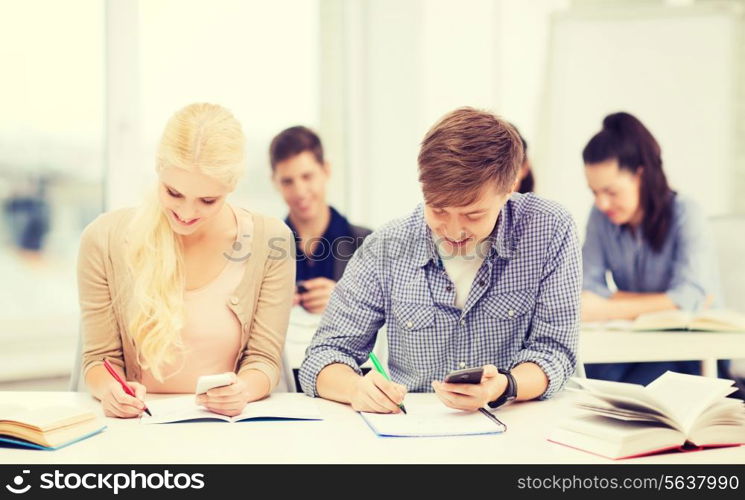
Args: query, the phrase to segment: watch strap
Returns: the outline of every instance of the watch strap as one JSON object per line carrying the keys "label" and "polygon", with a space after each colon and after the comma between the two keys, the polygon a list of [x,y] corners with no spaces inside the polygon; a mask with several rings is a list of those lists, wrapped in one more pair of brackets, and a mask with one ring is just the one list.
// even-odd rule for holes
{"label": "watch strap", "polygon": [[488,403],[488,406],[493,409],[498,408],[514,400],[517,395],[517,384],[514,377],[509,370],[498,369],[499,373],[504,375],[507,379],[507,386],[502,394],[494,401]]}

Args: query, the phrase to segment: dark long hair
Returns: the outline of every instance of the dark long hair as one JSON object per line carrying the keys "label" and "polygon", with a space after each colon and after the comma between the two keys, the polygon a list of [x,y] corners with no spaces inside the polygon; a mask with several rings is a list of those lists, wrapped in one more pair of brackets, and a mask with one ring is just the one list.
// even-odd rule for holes
{"label": "dark long hair", "polygon": [[[535,181],[532,169],[531,167],[526,175],[522,180],[516,192],[523,193],[533,192],[535,187]],[[512,127],[514,128],[518,135],[522,143],[523,147],[523,165],[527,160],[527,154],[528,146],[527,142],[515,125],[511,123]]]}
{"label": "dark long hair", "polygon": [[640,203],[643,211],[642,234],[654,251],[658,252],[662,249],[671,226],[673,201],[675,193],[669,186],[662,167],[661,151],[658,143],[646,127],[633,115],[623,112],[618,112],[605,117],[602,130],[593,136],[582,152],[583,160],[586,165],[617,159],[619,168],[635,173],[642,167],[640,187]]}

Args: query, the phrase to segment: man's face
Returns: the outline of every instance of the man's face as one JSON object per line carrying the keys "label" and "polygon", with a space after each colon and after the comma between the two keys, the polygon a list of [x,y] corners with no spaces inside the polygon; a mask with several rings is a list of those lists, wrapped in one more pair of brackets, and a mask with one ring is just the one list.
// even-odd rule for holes
{"label": "man's face", "polygon": [[302,222],[309,222],[320,216],[326,205],[326,187],[329,176],[328,166],[319,163],[311,152],[306,151],[276,164],[273,174],[273,181],[288,207],[292,218]]}
{"label": "man's face", "polygon": [[496,224],[500,211],[513,192],[501,193],[493,183],[482,189],[474,202],[466,206],[454,207],[434,207],[425,203],[424,210],[424,216],[427,224],[432,232],[440,254],[444,256],[469,255],[474,252],[478,244],[486,239],[492,232]]}

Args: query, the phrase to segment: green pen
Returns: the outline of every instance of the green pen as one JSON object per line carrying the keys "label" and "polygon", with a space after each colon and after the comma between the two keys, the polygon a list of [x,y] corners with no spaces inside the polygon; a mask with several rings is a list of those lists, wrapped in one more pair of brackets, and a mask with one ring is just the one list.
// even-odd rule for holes
{"label": "green pen", "polygon": [[[382,366],[375,354],[371,352],[370,355],[370,359],[373,364],[375,368],[380,374],[384,376],[386,380],[391,381],[390,377],[388,375]],[[402,402],[398,406],[403,412],[404,414],[408,414]]]}

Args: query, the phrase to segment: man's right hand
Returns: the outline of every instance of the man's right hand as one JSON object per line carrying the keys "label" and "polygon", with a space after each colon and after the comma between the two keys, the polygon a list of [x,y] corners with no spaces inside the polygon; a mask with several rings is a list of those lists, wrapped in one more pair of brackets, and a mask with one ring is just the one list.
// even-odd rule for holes
{"label": "man's right hand", "polygon": [[397,406],[402,403],[407,390],[405,386],[389,381],[383,376],[375,370],[370,370],[365,376],[359,377],[350,396],[350,403],[353,409],[360,411],[376,413],[398,413],[402,410]]}

